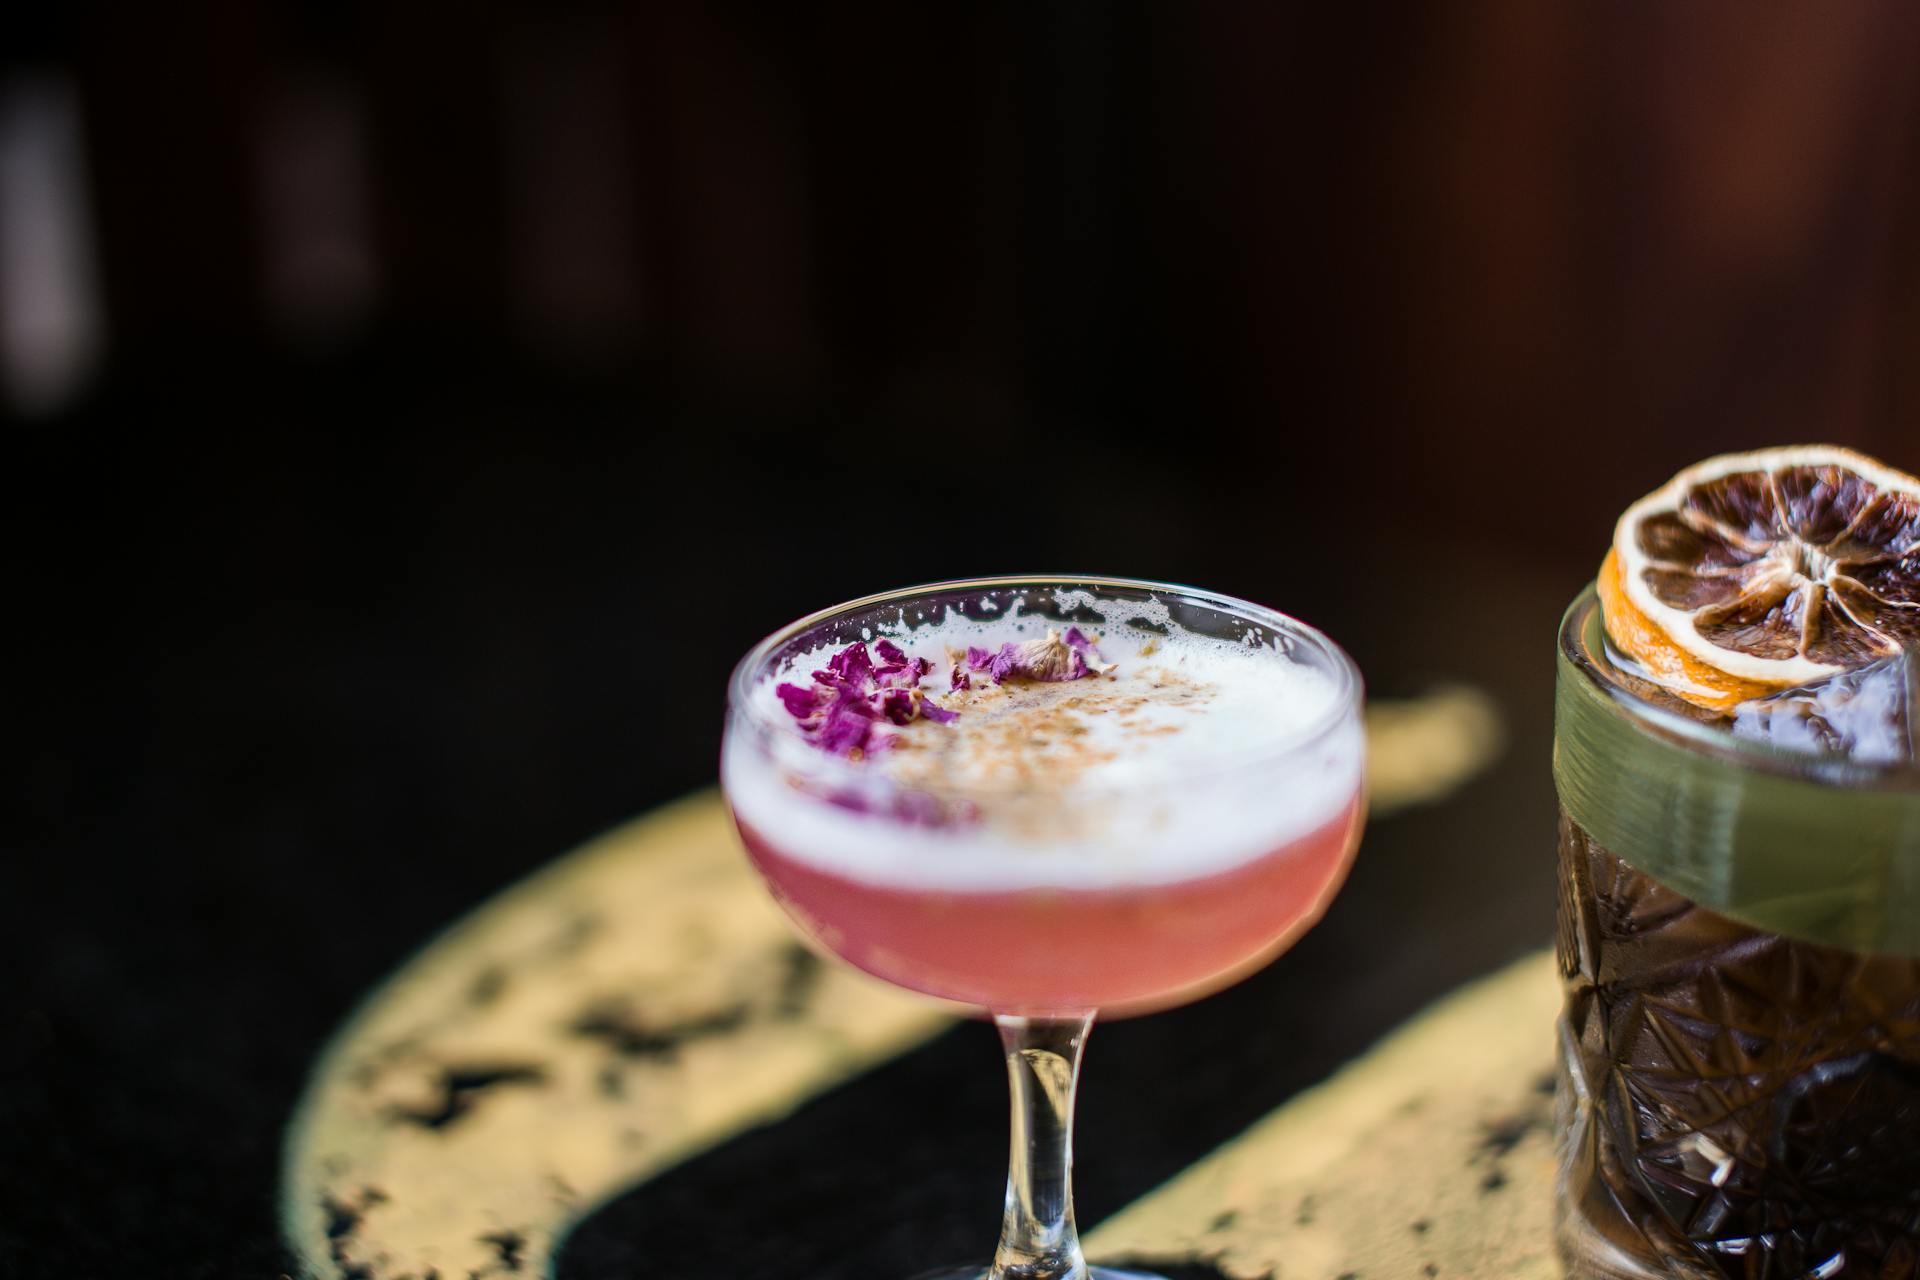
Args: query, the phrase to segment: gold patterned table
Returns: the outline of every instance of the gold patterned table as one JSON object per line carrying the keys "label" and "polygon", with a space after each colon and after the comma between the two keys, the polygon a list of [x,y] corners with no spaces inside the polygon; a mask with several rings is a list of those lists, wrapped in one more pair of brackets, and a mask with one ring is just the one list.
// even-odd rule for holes
{"label": "gold patterned table", "polygon": [[[706,792],[618,829],[509,890],[432,942],[362,1005],[318,1063],[285,1142],[283,1230],[309,1275],[347,1280],[448,1280],[544,1270],[568,1227],[616,1193],[933,1037],[950,1023],[948,1012],[816,958],[797,943],[739,854],[718,797]],[[1232,1280],[1554,1276],[1548,1227],[1551,1019],[1557,996],[1549,958],[1539,953],[1457,992],[1176,1178],[1087,1233],[1094,1256],[1209,1265]],[[1443,798],[1498,750],[1498,724],[1479,695],[1458,689],[1375,711],[1371,729],[1375,812]]]}

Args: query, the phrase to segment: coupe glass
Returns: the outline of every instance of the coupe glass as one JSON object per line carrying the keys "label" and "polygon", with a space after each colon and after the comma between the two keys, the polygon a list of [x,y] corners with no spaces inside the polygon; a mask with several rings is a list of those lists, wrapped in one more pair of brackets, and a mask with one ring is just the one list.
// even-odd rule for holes
{"label": "coupe glass", "polygon": [[[1116,1280],[1141,1273],[1087,1267],[1076,1233],[1071,1194],[1072,1114],[1081,1053],[1096,1012],[1128,1015],[1190,1001],[1248,975],[1280,953],[1321,915],[1349,867],[1363,821],[1362,681],[1350,659],[1321,633],[1271,609],[1191,588],[1112,578],[1014,577],[947,582],[868,597],[801,619],[766,639],[742,660],[731,681],[721,778],[745,848],[781,905],[807,936],[850,963],[893,984],[983,1010],[1000,1030],[1012,1092],[1012,1137],[1002,1233],[992,1264],[935,1274],[955,1280]],[[794,657],[864,639],[902,638],[955,617],[983,621],[1025,618],[1098,631],[1104,657],[1122,664],[1179,632],[1243,645],[1248,680],[1260,675],[1256,662],[1313,669],[1333,691],[1320,713],[1274,725],[1270,739],[1211,752],[1200,735],[1167,772],[1126,787],[911,789],[876,768],[817,749],[763,688]],[[984,853],[977,816],[990,810],[1011,833]]]}

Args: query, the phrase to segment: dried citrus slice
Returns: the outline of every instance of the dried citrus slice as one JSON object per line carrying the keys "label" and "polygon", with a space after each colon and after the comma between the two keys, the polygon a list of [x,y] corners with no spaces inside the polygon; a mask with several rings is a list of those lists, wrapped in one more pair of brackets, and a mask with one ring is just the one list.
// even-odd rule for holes
{"label": "dried citrus slice", "polygon": [[1920,480],[1852,451],[1834,446],[1795,446],[1715,457],[1689,468],[1624,512],[1598,582],[1607,629],[1613,643],[1684,697],[1704,706],[1724,707],[1778,688],[1810,683],[1920,645]]}

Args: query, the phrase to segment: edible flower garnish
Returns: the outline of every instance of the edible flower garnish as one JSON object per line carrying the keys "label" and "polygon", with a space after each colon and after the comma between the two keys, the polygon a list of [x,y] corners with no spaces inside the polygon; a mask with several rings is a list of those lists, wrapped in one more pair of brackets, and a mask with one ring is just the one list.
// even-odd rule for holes
{"label": "edible flower garnish", "polygon": [[1093,641],[1076,627],[1069,627],[1063,638],[1064,643],[1076,651],[1094,674],[1107,674],[1117,669],[1118,664],[1104,661]]}
{"label": "edible flower garnish", "polygon": [[[1011,677],[1051,682],[1072,680],[1113,671],[1116,664],[1103,661],[1094,643],[1076,627],[1069,627],[1065,634],[1050,628],[1045,637],[1019,643],[1005,642],[997,652],[971,646],[966,653],[966,666],[973,671],[983,672],[998,685]],[[963,677],[956,664],[953,687],[960,688]]]}
{"label": "edible flower garnish", "polygon": [[892,739],[893,728],[921,718],[944,724],[957,719],[959,714],[936,705],[918,686],[931,667],[926,658],[910,657],[890,641],[881,638],[870,652],[863,642],[854,642],[832,656],[824,670],[814,671],[811,688],[783,682],[775,690],[786,709],[822,749],[856,759],[885,748]]}

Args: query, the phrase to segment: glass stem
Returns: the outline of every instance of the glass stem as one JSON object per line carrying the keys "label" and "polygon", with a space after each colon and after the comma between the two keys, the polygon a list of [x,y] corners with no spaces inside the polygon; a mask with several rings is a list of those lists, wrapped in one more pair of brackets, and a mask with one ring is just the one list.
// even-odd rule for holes
{"label": "glass stem", "polygon": [[1075,1226],[1071,1183],[1073,1110],[1082,1050],[1095,1014],[1042,1018],[1000,1015],[995,1018],[1003,1043],[1010,1083],[1012,1130],[1002,1233],[989,1280],[1086,1280],[1088,1275]]}

